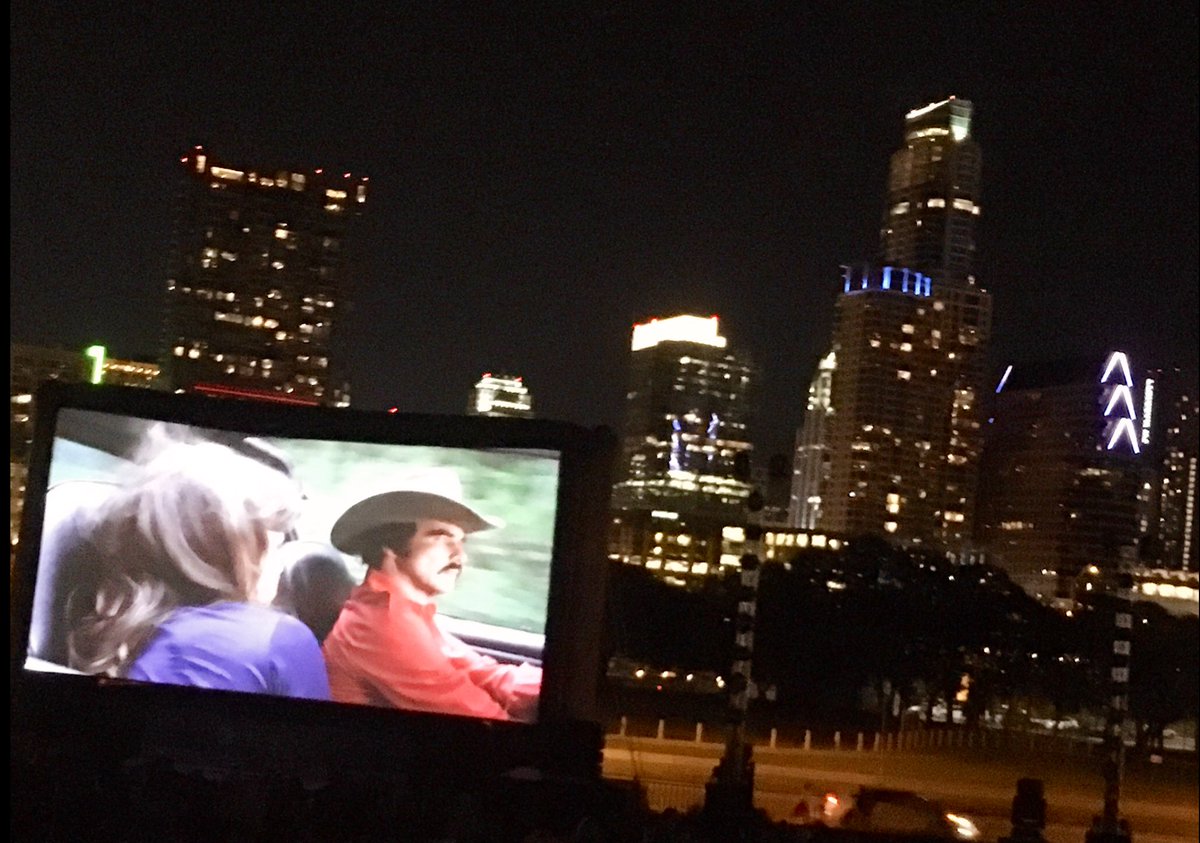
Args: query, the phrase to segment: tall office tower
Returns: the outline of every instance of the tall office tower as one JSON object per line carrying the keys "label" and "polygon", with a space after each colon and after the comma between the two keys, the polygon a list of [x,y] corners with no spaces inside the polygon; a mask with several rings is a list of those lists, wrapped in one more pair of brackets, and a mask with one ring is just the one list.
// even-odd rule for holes
{"label": "tall office tower", "polygon": [[1200,572],[1200,545],[1198,541],[1197,478],[1200,429],[1197,423],[1197,407],[1194,393],[1180,392],[1169,408],[1170,415],[1164,433],[1163,453],[1158,480],[1157,532],[1158,564],[1166,570]]}
{"label": "tall office tower", "polygon": [[533,418],[532,395],[520,376],[484,374],[473,388],[467,411],[469,415],[499,416]]}
{"label": "tall office tower", "polygon": [[974,222],[979,213],[980,155],[970,136],[971,103],[953,98],[912,111],[906,117],[905,146],[892,156],[885,223],[880,234],[884,266],[843,267],[842,292],[837,304],[833,346],[837,360],[828,437],[829,477],[819,526],[836,533],[883,533],[905,543],[934,543],[957,559],[970,545],[981,436],[979,403],[984,383],[984,358],[991,330],[991,298],[974,283]]}
{"label": "tall office tower", "polygon": [[1061,361],[1006,369],[995,394],[995,405],[984,458],[979,505],[979,535],[990,556],[1031,594],[1060,601],[1069,609],[1076,593],[1101,586],[1100,576],[1124,562],[1135,563],[1139,538],[1137,500],[1143,461],[1133,379],[1127,358],[1120,352],[1101,358]]}
{"label": "tall office tower", "polygon": [[797,436],[794,460],[792,493],[789,505],[789,519],[791,527],[814,530],[821,519],[824,487],[829,475],[829,461],[826,435],[829,418],[832,414],[832,381],[836,368],[836,355],[832,351],[820,360],[817,372],[809,387],[805,418]]}
{"label": "tall office tower", "polygon": [[1143,564],[1156,568],[1162,562],[1161,509],[1165,465],[1167,432],[1178,408],[1174,405],[1183,397],[1187,406],[1181,373],[1177,367],[1161,368],[1147,369],[1142,380],[1142,393],[1140,399],[1140,443],[1143,454],[1144,471],[1138,498],[1139,527],[1141,534],[1140,559]]}
{"label": "tall office tower", "polygon": [[[722,518],[740,514],[751,489],[748,460],[752,449],[747,430],[750,418],[754,369],[746,357],[733,352],[720,332],[718,318],[683,315],[634,325],[632,335],[629,385],[622,439],[622,455],[613,497],[614,508],[656,510]],[[734,463],[744,453],[745,475]]]}
{"label": "tall office tower", "polygon": [[367,178],[341,174],[275,168],[259,170],[219,165],[199,146],[180,158],[181,177],[167,285],[163,370],[172,387],[219,396],[257,398],[292,403],[348,406],[349,395],[332,350],[332,341],[348,306],[350,259],[354,225],[367,198]]}
{"label": "tall office tower", "polygon": [[905,119],[905,145],[890,158],[887,201],[881,233],[883,262],[919,270],[933,278],[935,284],[974,285],[975,221],[980,212],[981,160],[979,147],[970,137],[972,103],[952,97],[909,112]]}

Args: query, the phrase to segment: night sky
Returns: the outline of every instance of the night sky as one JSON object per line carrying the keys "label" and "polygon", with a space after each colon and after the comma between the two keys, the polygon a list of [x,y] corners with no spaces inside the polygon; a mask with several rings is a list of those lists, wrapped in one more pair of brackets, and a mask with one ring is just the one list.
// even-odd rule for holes
{"label": "night sky", "polygon": [[1194,3],[879,3],[688,4],[610,3],[399,3],[394,12],[332,19],[296,4],[60,4],[20,1],[11,9],[11,328],[16,341],[83,347],[99,341],[120,357],[155,357],[179,155],[196,143],[230,166],[324,168],[368,175],[372,191],[361,230],[361,271],[341,341],[356,407],[460,413],[480,372],[508,370],[525,375],[540,415],[591,424],[620,423],[630,324],[651,315],[718,314],[732,345],[749,350],[762,371],[759,442],[767,451],[788,449],[817,360],[828,348],[840,263],[875,256],[889,156],[901,144],[904,112],[952,94],[972,101],[985,170],[976,276],[996,300],[992,364],[1125,349],[1136,366],[1181,365],[1194,376],[1198,358],[1197,15]]}

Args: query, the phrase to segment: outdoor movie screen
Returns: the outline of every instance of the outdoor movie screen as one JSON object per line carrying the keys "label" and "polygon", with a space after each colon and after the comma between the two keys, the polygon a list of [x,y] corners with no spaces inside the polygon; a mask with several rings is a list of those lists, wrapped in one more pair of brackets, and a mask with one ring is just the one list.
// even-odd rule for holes
{"label": "outdoor movie screen", "polygon": [[519,722],[537,722],[560,479],[560,451],[528,448],[472,448],[275,437],[268,438],[87,409],[60,408],[55,420],[25,670],[81,674],[131,682],[177,685]]}

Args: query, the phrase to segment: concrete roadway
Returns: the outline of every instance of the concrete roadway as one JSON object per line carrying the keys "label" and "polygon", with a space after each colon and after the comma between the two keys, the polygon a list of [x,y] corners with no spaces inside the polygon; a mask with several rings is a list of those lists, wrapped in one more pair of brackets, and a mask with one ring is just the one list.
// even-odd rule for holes
{"label": "concrete roadway", "polygon": [[[1097,759],[1033,756],[1002,759],[971,757],[967,753],[948,754],[755,748],[756,805],[778,820],[790,815],[806,782],[821,792],[851,793],[859,784],[909,789],[974,819],[988,841],[1010,833],[1009,812],[1018,777],[1042,778],[1047,805],[1046,839],[1052,843],[1081,843],[1094,815],[1102,810],[1103,783]],[[719,744],[645,738],[627,738],[609,735],[604,752],[604,775],[616,779],[637,778],[647,784],[651,807],[685,809],[703,800],[703,787],[723,749]],[[1200,829],[1196,780],[1157,770],[1127,780],[1122,789],[1121,813],[1131,823],[1134,843],[1196,843]]]}

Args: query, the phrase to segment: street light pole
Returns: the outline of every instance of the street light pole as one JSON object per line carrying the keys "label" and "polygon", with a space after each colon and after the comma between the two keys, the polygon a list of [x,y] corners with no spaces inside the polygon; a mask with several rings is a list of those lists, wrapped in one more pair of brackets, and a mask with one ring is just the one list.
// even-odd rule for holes
{"label": "street light pole", "polygon": [[1113,581],[1116,602],[1114,616],[1114,630],[1110,677],[1110,693],[1105,740],[1107,750],[1104,766],[1104,791],[1103,814],[1085,836],[1086,843],[1131,843],[1131,834],[1128,823],[1120,818],[1119,804],[1125,757],[1124,727],[1129,708],[1128,695],[1129,669],[1131,649],[1130,641],[1132,625],[1131,601],[1133,578],[1127,561],[1123,558],[1118,561],[1117,571]]}
{"label": "street light pole", "polygon": [[754,690],[751,673],[760,561],[763,553],[761,515],[764,502],[762,494],[755,489],[750,495],[747,504],[748,515],[744,533],[744,552],[741,556],[733,658],[729,683],[727,718],[729,728],[723,755],[707,785],[704,811],[716,839],[732,841],[750,839],[753,823],[754,765],[752,761],[752,746],[745,735],[745,715]]}

